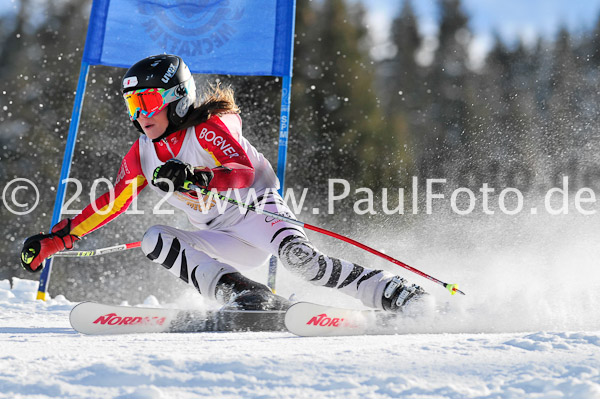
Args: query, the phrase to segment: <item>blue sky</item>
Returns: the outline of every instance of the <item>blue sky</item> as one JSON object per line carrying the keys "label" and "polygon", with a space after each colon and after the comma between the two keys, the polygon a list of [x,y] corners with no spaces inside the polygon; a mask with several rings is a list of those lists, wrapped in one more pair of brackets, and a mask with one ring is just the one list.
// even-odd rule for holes
{"label": "blue sky", "polygon": [[[561,25],[565,25],[575,32],[593,26],[600,13],[600,0],[462,0],[463,8],[471,18],[471,28],[476,35],[490,35],[495,31],[499,32],[504,39],[511,40],[524,36],[526,40],[532,35],[552,36]],[[372,21],[379,21],[383,24],[388,24],[390,17],[397,15],[404,0],[360,0],[366,5],[371,15]],[[412,2],[418,17],[426,30],[433,27],[437,18],[437,0],[413,0]]]}
{"label": "blue sky", "polygon": [[[496,33],[509,44],[521,39],[527,44],[533,44],[539,36],[552,39],[561,26],[565,26],[574,34],[592,29],[600,16],[600,0],[462,0],[463,9],[470,18],[470,28],[474,35],[470,49],[473,66],[477,67],[493,44],[494,33]],[[384,57],[389,50],[389,46],[385,47],[386,37],[390,22],[401,10],[403,0],[353,0],[362,2],[369,11],[369,27],[372,28],[375,44],[371,54],[376,58]],[[438,17],[438,0],[411,0],[423,34],[431,36],[435,34]],[[427,64],[425,52],[423,62]]]}
{"label": "blue sky", "polygon": [[[472,29],[476,32],[490,32],[493,26],[506,38],[513,39],[519,35],[535,33],[545,36],[553,36],[559,28],[566,25],[571,31],[576,32],[593,27],[600,13],[600,0],[505,0],[501,1],[495,0],[463,0],[464,8],[467,13],[473,17]],[[418,0],[421,4],[429,3],[429,1]]]}

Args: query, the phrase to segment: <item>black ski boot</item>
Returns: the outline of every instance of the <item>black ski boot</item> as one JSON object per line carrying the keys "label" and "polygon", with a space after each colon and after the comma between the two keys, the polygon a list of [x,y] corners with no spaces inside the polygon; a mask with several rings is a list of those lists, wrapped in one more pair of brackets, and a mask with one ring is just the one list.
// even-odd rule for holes
{"label": "black ski boot", "polygon": [[427,293],[420,287],[414,284],[407,286],[407,281],[400,277],[396,276],[387,284],[384,290],[382,301],[382,303],[384,310],[394,312],[399,312],[403,310],[406,305],[410,302],[416,301]]}
{"label": "black ski boot", "polygon": [[256,282],[244,276],[240,272],[224,274],[216,285],[216,297],[219,302],[225,304],[224,309],[233,310],[272,311],[286,311],[291,305],[290,301],[280,296],[273,294],[267,286]]}

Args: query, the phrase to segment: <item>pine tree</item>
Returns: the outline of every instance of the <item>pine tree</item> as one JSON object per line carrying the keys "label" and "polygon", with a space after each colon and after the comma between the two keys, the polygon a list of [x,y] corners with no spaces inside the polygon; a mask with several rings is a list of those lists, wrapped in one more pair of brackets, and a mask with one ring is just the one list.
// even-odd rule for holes
{"label": "pine tree", "polygon": [[390,115],[400,110],[416,109],[415,104],[419,99],[421,83],[421,74],[416,60],[416,56],[422,41],[418,31],[417,21],[411,1],[406,0],[399,16],[394,19],[391,26],[391,40],[395,48],[395,55],[382,64],[383,74],[386,89],[390,92],[386,104],[386,113]]}
{"label": "pine tree", "polygon": [[360,7],[351,13],[344,0],[325,0],[321,5],[299,7],[297,20],[295,58],[299,65],[295,70],[292,106],[292,120],[294,136],[301,138],[303,148],[296,149],[304,159],[302,168],[311,168],[309,174],[323,186],[330,177],[344,178],[357,184],[378,185],[386,171],[385,165],[381,161],[386,140],[382,138],[383,124],[381,113],[374,89],[374,76],[371,62],[365,49],[361,47],[367,32],[362,28],[364,12]]}
{"label": "pine tree", "polygon": [[535,59],[520,41],[513,51],[496,35],[495,45],[487,57],[485,66],[477,82],[478,92],[477,101],[474,106],[474,111],[482,125],[476,132],[477,144],[474,149],[477,163],[480,167],[480,176],[496,187],[517,187],[525,192],[530,186],[532,175],[532,151],[535,147],[534,116],[536,112],[535,99]]}
{"label": "pine tree", "polygon": [[393,21],[391,27],[391,39],[395,52],[392,57],[384,60],[380,63],[380,70],[379,85],[384,99],[386,119],[389,127],[393,133],[390,138],[394,141],[402,144],[402,148],[396,149],[399,154],[396,161],[397,167],[401,168],[404,173],[403,186],[408,185],[408,177],[413,173],[412,156],[417,149],[415,147],[423,133],[424,118],[422,110],[424,103],[423,99],[427,87],[423,85],[423,74],[415,59],[422,42],[418,29],[417,21],[411,1],[406,0],[403,4],[400,14]]}

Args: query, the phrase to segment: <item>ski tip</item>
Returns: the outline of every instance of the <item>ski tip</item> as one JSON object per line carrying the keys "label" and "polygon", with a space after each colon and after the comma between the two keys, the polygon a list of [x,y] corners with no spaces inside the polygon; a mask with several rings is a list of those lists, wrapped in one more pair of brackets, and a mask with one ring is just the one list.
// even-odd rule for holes
{"label": "ski tip", "polygon": [[458,284],[446,284],[445,286],[448,291],[449,291],[451,295],[455,295],[457,293],[461,293],[459,294],[465,295],[465,293],[458,289]]}

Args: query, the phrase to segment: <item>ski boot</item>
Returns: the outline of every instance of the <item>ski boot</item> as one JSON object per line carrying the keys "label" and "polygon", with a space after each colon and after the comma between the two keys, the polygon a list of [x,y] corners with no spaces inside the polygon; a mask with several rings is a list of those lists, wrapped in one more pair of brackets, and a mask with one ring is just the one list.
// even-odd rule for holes
{"label": "ski boot", "polygon": [[402,312],[407,304],[417,301],[426,293],[420,286],[413,284],[411,286],[407,286],[407,281],[400,277],[396,276],[389,281],[385,287],[382,299],[382,305],[384,310],[392,312]]}
{"label": "ski boot", "polygon": [[286,331],[284,320],[286,311],[291,305],[290,301],[272,293],[268,287],[247,278],[238,272],[223,275],[217,283],[215,294],[218,301],[225,304],[219,312],[219,324],[223,330],[232,331]]}
{"label": "ski boot", "polygon": [[286,311],[291,305],[290,301],[280,296],[273,294],[267,286],[256,282],[244,276],[238,272],[226,274],[222,276],[216,285],[216,297],[218,301],[224,304],[223,310],[232,310],[267,311]]}

